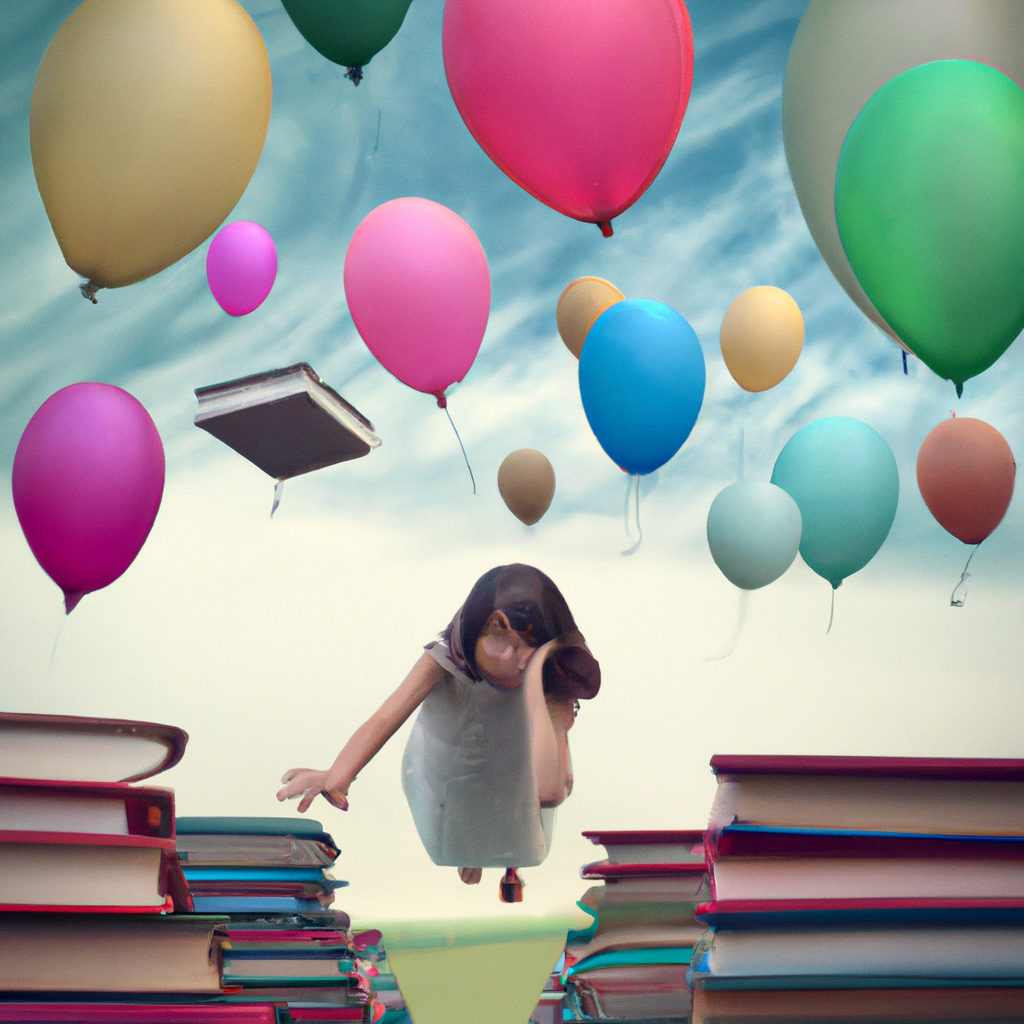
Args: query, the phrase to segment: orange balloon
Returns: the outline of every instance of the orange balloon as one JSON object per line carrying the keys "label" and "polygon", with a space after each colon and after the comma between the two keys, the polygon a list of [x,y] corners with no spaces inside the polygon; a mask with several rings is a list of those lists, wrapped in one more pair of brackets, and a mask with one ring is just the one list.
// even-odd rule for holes
{"label": "orange balloon", "polygon": [[724,361],[736,382],[747,391],[760,392],[770,389],[783,380],[793,369],[802,351],[805,329],[801,312],[795,300],[785,291],[773,286],[756,286],[745,291],[732,302],[723,319],[720,334],[720,343]]}
{"label": "orange balloon", "polygon": [[598,316],[613,304],[623,300],[624,296],[614,285],[603,279],[595,277],[583,277],[573,281],[562,291],[556,310],[556,319],[559,332],[565,345],[578,359],[587,334]]}
{"label": "orange balloon", "polygon": [[544,515],[551,503],[555,489],[555,473],[549,460],[540,451],[527,448],[511,452],[503,461],[498,471],[497,480],[500,494],[511,512],[526,525],[533,525]]}
{"label": "orange balloon", "polygon": [[919,451],[917,462],[917,476],[920,493],[933,516],[948,532],[966,544],[979,544],[996,528],[1004,516],[1013,494],[1016,467],[1013,453],[1005,439],[995,428],[981,420],[970,418],[952,418],[941,423],[928,434]]}

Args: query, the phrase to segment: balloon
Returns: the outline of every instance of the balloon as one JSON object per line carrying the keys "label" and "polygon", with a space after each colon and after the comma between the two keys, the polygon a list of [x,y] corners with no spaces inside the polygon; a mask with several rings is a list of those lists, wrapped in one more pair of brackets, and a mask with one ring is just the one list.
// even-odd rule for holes
{"label": "balloon", "polygon": [[642,196],[660,170],[676,138],[689,97],[693,65],[693,41],[688,13],[682,0],[520,0],[447,0],[444,13],[443,48],[447,82],[456,105],[471,134],[498,167],[531,195],[569,217],[598,224],[606,236],[612,233],[610,222]]}
{"label": "balloon", "polygon": [[885,440],[866,423],[847,417],[829,417],[812,422],[789,439],[776,461],[771,481],[787,492],[795,501],[802,516],[802,531],[799,551],[810,568],[837,589],[844,578],[864,567],[874,557],[889,533],[898,504],[899,480],[895,458]]}
{"label": "balloon", "polygon": [[37,75],[31,105],[30,131],[33,168],[46,211],[68,266],[89,280],[87,296],[94,299],[95,288],[127,286],[159,272],[197,247],[226,218],[246,188],[261,155],[269,120],[271,100],[270,68],[263,42],[253,20],[235,0],[85,0],[67,18],[47,48]]}
{"label": "balloon", "polygon": [[982,63],[949,59],[922,65],[893,78],[874,95],[853,123],[841,153],[836,180],[836,219],[847,257],[870,300],[914,353],[939,375],[953,381],[960,395],[964,381],[990,367],[1024,327],[1024,96],[1024,90],[1004,74]]}
{"label": "balloon", "polygon": [[556,320],[560,336],[568,349],[578,359],[588,331],[600,314],[611,305],[623,299],[623,294],[609,282],[597,277],[583,277],[573,281],[563,290],[556,308]]}
{"label": "balloon", "polygon": [[265,300],[273,286],[277,270],[277,252],[272,237],[261,225],[247,221],[237,221],[223,227],[215,236],[208,250],[206,265],[208,283],[215,299],[224,310],[234,316],[246,315],[258,307]]}
{"label": "balloon", "polygon": [[1015,461],[1009,445],[995,428],[981,420],[956,417],[942,422],[928,434],[919,451],[917,461],[917,476],[920,492],[932,515],[948,532],[966,544],[980,544],[1001,522],[1012,498],[1015,480]]}
{"label": "balloon", "polygon": [[732,376],[741,387],[750,392],[764,392],[782,381],[794,367],[801,353],[804,339],[804,322],[798,305],[787,292],[772,286],[758,286],[745,291],[733,301],[722,320],[720,339],[723,358]]}
{"label": "balloon", "polygon": [[490,279],[486,256],[475,234],[464,220],[448,208],[427,199],[408,197],[388,201],[369,213],[356,230],[349,245],[344,266],[344,286],[349,308],[359,333],[375,357],[398,379],[416,390],[435,395],[443,405],[443,390],[464,377],[476,357],[487,323],[490,303]]}
{"label": "balloon", "polygon": [[282,0],[285,10],[303,37],[324,57],[348,69],[346,76],[357,86],[362,78],[362,68],[391,41],[403,23],[411,0]]}
{"label": "balloon", "polygon": [[499,491],[509,510],[526,525],[532,525],[539,521],[549,508],[555,491],[555,474],[549,459],[536,449],[523,448],[515,451],[506,456],[499,468],[497,479]]}
{"label": "balloon", "polygon": [[1024,84],[1024,7],[1016,0],[886,0],[882,2],[837,3],[832,0],[811,0],[798,27],[787,63],[783,93],[783,131],[785,151],[794,187],[811,235],[834,276],[866,316],[892,337],[896,335],[870,302],[853,273],[841,244],[835,218],[835,176],[841,148],[852,122],[873,94],[891,78],[922,63],[947,58],[969,58],[997,67],[1020,84]]}
{"label": "balloon", "polygon": [[705,364],[700,344],[692,328],[680,314],[663,303],[644,299],[624,299],[605,310],[591,328],[579,360],[579,387],[584,410],[593,432],[609,457],[628,473],[651,473],[673,456],[689,436],[702,406],[705,384]]}
{"label": "balloon", "polygon": [[29,421],[18,445],[13,463],[12,486],[15,508],[27,542],[43,570],[63,589],[68,614],[85,594],[109,585],[126,571],[145,542],[159,509],[164,483],[164,451],[157,429],[141,402],[118,387],[100,383],[79,383],[64,388],[47,399]]}
{"label": "balloon", "polygon": [[786,491],[772,483],[740,481],[727,487],[718,494],[711,505],[707,520],[707,535],[709,547],[715,563],[730,582],[743,589],[754,590],[772,583],[786,571],[794,560],[799,549],[801,534],[801,515],[797,504]]}

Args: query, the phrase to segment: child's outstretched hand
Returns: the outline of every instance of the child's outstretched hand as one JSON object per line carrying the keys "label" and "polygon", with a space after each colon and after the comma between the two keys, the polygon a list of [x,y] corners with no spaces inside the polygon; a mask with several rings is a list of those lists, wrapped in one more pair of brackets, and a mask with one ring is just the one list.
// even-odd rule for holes
{"label": "child's outstretched hand", "polygon": [[285,785],[277,792],[277,800],[282,801],[302,795],[297,809],[300,813],[306,813],[317,795],[321,795],[333,806],[341,810],[348,810],[347,793],[341,790],[331,790],[327,788],[327,772],[301,768],[287,770],[281,780]]}

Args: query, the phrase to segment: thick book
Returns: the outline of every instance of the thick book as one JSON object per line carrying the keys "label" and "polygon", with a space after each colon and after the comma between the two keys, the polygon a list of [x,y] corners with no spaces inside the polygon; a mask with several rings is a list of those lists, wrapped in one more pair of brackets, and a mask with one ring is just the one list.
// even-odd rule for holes
{"label": "thick book", "polygon": [[674,864],[691,863],[704,864],[704,830],[621,830],[617,831],[586,831],[581,834],[596,845],[604,845],[608,864]]}
{"label": "thick book", "polygon": [[610,1019],[619,1021],[670,1022],[688,1022],[691,1008],[691,994],[687,984],[687,968],[685,963],[656,963],[643,965],[610,966],[568,978],[566,1003],[583,1019]]}
{"label": "thick book", "polygon": [[272,835],[197,833],[181,834],[179,825],[177,844],[179,859],[188,866],[249,866],[304,867],[327,867],[334,863],[339,853],[334,845],[319,838],[302,838],[291,835]]}
{"label": "thick book", "polygon": [[187,733],[177,727],[146,722],[89,717],[34,714],[0,713],[0,777],[98,782],[138,781],[166,770],[181,761],[188,738]]}
{"label": "thick book", "polygon": [[272,477],[282,480],[364,456],[381,443],[370,421],[323,381],[308,364],[303,363],[194,390],[198,403],[194,424],[212,434]]}
{"label": "thick book", "polygon": [[1024,759],[974,759],[716,755],[710,762],[719,780],[710,823],[712,836],[732,824],[954,835],[1024,836]]}

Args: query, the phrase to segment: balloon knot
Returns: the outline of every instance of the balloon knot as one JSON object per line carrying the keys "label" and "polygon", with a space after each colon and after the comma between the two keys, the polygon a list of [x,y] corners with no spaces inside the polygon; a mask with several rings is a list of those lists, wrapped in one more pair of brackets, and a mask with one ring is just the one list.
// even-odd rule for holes
{"label": "balloon knot", "polygon": [[613,229],[610,221],[597,221],[597,225],[600,229],[604,238],[613,237]]}
{"label": "balloon knot", "polygon": [[955,382],[956,393],[958,398],[962,398],[963,388],[963,382]]}
{"label": "balloon knot", "polygon": [[443,390],[439,390],[430,393],[437,399],[437,407],[444,409],[447,407],[447,399]]}
{"label": "balloon knot", "polygon": [[363,77],[363,68],[359,65],[348,66],[344,77],[353,82],[354,86],[358,86]]}
{"label": "balloon knot", "polygon": [[86,591],[64,591],[65,614],[69,615],[85,595]]}
{"label": "balloon knot", "polygon": [[80,291],[83,296],[94,304],[97,304],[96,292],[104,286],[98,284],[91,280],[87,282],[79,285]]}

